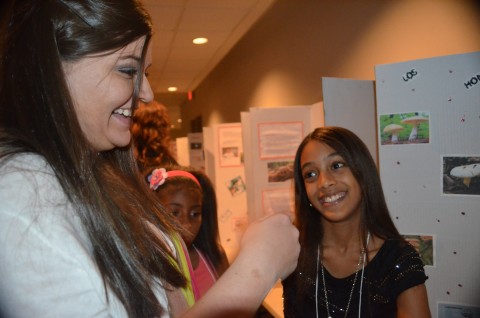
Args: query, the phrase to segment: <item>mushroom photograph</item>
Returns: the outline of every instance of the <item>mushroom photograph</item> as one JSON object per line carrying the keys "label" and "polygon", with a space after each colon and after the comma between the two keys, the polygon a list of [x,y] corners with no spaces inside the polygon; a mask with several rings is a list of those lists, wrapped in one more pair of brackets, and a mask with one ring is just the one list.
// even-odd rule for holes
{"label": "mushroom photograph", "polygon": [[379,116],[379,122],[381,141],[381,145],[388,145],[420,143],[429,143],[429,114],[425,112],[413,112],[411,113],[387,114]]}
{"label": "mushroom photograph", "polygon": [[424,265],[430,266],[434,266],[434,239],[433,235],[427,234],[402,234],[405,240],[411,244],[417,251],[419,253]]}
{"label": "mushroom photograph", "polygon": [[409,141],[413,141],[417,140],[418,136],[418,132],[420,124],[430,121],[428,117],[420,116],[416,115],[416,116],[409,117],[402,120],[401,122],[405,124],[411,125],[411,132],[408,139]]}
{"label": "mushroom photograph", "polygon": [[383,129],[383,132],[387,134],[391,134],[391,142],[393,143],[397,143],[398,141],[398,135],[404,128],[403,126],[396,124],[390,124]]}
{"label": "mushroom photograph", "polygon": [[443,194],[457,194],[476,195],[480,195],[480,156],[469,156],[463,157],[459,156],[443,157]]}
{"label": "mushroom photograph", "polygon": [[283,182],[288,180],[293,179],[294,175],[293,176],[294,168],[294,164],[291,160],[287,162],[271,162],[267,163],[268,173],[268,181],[269,183],[276,182]]}

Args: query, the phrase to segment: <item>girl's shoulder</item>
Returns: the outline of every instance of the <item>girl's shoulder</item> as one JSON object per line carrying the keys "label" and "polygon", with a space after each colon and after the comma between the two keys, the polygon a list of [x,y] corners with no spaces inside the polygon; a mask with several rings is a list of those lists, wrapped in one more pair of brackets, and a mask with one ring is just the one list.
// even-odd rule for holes
{"label": "girl's shoulder", "polygon": [[385,240],[373,259],[371,263],[376,262],[383,264],[389,264],[402,262],[409,259],[416,259],[420,257],[418,253],[413,246],[401,238],[391,238]]}
{"label": "girl's shoulder", "polygon": [[368,270],[372,278],[378,283],[378,287],[384,286],[389,289],[393,293],[397,295],[404,290],[413,286],[424,283],[427,278],[424,269],[424,265],[419,254],[414,247],[404,240],[400,239],[387,239],[382,246],[376,255],[368,265]]}

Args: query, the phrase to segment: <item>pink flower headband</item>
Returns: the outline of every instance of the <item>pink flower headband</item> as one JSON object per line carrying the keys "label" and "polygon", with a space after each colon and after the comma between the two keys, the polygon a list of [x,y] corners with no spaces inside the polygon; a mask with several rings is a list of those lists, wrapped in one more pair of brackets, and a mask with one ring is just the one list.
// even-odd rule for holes
{"label": "pink flower headband", "polygon": [[160,186],[165,183],[166,179],[170,177],[174,177],[179,176],[188,178],[192,180],[196,183],[201,187],[200,183],[194,175],[186,171],[178,170],[172,170],[167,172],[165,168],[156,168],[158,169],[154,169],[147,179],[150,185],[150,189],[155,190]]}

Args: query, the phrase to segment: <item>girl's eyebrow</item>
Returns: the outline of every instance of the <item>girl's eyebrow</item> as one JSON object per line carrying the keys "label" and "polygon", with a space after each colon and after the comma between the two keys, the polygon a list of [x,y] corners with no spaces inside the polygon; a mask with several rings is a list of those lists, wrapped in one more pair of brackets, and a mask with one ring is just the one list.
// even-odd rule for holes
{"label": "girl's eyebrow", "polygon": [[138,56],[132,55],[125,55],[127,56],[122,56],[121,55],[120,60],[132,59],[138,62],[142,61],[140,60],[142,59]]}
{"label": "girl's eyebrow", "polygon": [[333,157],[340,156],[342,156],[337,152],[335,151],[333,152],[326,157],[326,159],[329,159]]}
{"label": "girl's eyebrow", "polygon": [[[324,161],[330,159],[334,157],[340,156],[341,158],[341,155],[337,152],[335,151],[329,154],[323,159]],[[303,169],[313,163],[311,162],[307,162],[301,166],[301,169]]]}
{"label": "girl's eyebrow", "polygon": [[307,167],[313,163],[310,162],[308,162],[306,163],[301,166],[301,170],[305,169]]}

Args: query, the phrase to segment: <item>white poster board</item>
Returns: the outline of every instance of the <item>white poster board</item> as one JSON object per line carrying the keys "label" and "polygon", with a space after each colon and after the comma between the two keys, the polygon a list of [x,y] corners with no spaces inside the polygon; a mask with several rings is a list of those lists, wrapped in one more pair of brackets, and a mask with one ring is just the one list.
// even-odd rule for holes
{"label": "white poster board", "polygon": [[196,169],[201,171],[205,171],[205,161],[203,141],[203,133],[187,133],[189,152],[189,160],[190,166]]}
{"label": "white poster board", "polygon": [[376,132],[375,99],[375,94],[374,81],[368,80],[360,80],[333,78],[322,78],[322,89],[324,101],[325,126],[338,126],[346,128],[354,132],[367,146],[376,163],[378,163]]}
{"label": "white poster board", "polygon": [[[480,307],[480,229],[480,177],[471,178],[468,182],[452,175],[455,165],[466,166],[480,164],[480,53],[470,53],[385,65],[376,66],[376,85],[380,173],[388,205],[393,218],[401,233],[416,234],[421,237],[431,236],[433,241],[433,264],[426,267],[426,273],[429,278],[426,283],[433,317],[454,317],[444,304],[449,304],[449,308],[458,308],[462,306]],[[401,126],[394,136],[386,127],[391,125]]]}
{"label": "white poster board", "polygon": [[323,125],[323,113],[322,102],[313,105],[303,106],[295,106],[272,108],[250,108],[249,112],[242,113],[241,117],[245,155],[245,171],[248,196],[248,212],[249,220],[252,221],[264,215],[280,212],[288,213],[293,216],[293,163],[296,151],[303,138],[315,128]]}
{"label": "white poster board", "polygon": [[214,184],[217,196],[218,210],[218,220],[221,243],[224,248],[228,258],[231,262],[235,258],[238,252],[241,237],[248,224],[246,188],[243,158],[242,128],[240,123],[232,123],[230,124],[219,124],[207,128],[203,128],[203,134],[205,158],[206,173]]}

